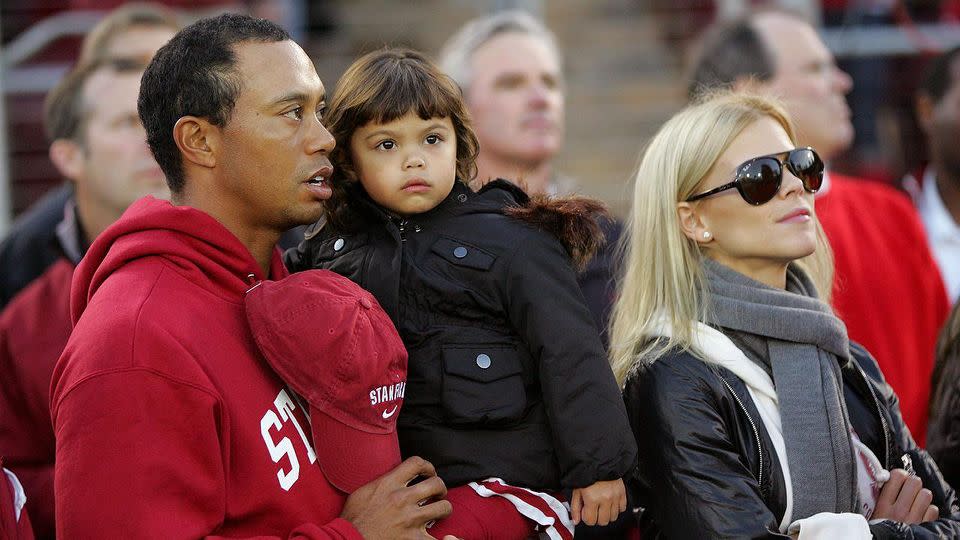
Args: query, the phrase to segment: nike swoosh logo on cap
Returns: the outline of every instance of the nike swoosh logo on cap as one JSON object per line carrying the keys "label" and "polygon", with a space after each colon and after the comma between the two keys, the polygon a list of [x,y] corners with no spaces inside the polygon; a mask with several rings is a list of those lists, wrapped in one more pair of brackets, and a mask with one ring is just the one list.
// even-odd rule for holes
{"label": "nike swoosh logo on cap", "polygon": [[382,414],[383,419],[388,419],[394,415],[398,408],[398,405],[395,405],[391,410],[387,411],[383,411]]}

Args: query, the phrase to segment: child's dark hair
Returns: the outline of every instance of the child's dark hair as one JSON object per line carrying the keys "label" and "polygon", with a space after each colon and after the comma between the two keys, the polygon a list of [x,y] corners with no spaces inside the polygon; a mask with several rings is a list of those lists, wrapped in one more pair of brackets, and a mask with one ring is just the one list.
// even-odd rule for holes
{"label": "child's dark hair", "polygon": [[422,119],[449,117],[452,122],[456,137],[457,177],[468,184],[476,174],[476,161],[479,145],[459,88],[454,81],[421,53],[407,49],[383,49],[366,54],[354,62],[340,79],[324,117],[324,125],[336,139],[337,144],[331,156],[335,169],[332,179],[333,196],[325,202],[326,222],[338,229],[351,227],[349,202],[346,192],[348,182],[358,181],[352,162],[350,140],[355,130],[372,122],[379,124],[391,122],[413,111]]}

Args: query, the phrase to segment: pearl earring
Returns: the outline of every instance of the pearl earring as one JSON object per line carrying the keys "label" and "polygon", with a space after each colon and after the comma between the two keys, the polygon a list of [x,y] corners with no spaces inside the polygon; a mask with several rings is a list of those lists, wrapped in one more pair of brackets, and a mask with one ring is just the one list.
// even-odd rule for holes
{"label": "pearl earring", "polygon": [[711,237],[711,233],[708,231],[704,231],[702,235],[705,240],[709,240]]}

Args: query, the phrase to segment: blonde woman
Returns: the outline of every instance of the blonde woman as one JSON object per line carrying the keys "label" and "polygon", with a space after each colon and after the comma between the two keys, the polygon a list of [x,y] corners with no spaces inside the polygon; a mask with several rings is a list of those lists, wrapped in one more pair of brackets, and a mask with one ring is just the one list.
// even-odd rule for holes
{"label": "blonde woman", "polygon": [[911,538],[960,534],[955,493],[941,478],[933,461],[915,444],[901,418],[897,402],[868,352],[848,340],[845,328],[817,292],[830,290],[831,254],[815,214],[813,195],[823,184],[823,164],[813,148],[796,148],[792,127],[782,108],[763,97],[722,93],[685,109],[666,123],[648,147],[637,174],[633,210],[626,239],[626,269],[612,324],[611,363],[621,385],[639,448],[639,488],[644,538],[775,538],[788,534],[805,538]]}

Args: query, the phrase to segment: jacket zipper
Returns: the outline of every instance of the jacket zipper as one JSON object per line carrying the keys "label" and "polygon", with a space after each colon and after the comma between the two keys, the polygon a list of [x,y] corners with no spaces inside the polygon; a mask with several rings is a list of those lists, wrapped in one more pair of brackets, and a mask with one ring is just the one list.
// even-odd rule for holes
{"label": "jacket zipper", "polygon": [[884,465],[887,470],[890,470],[890,442],[888,430],[888,425],[875,392],[868,378],[865,373],[856,361],[851,359],[866,385],[876,407],[881,424],[884,436],[884,444],[885,454]]}
{"label": "jacket zipper", "polygon": [[759,467],[758,482],[762,496],[766,497],[766,490],[763,481],[763,472],[764,466],[763,453],[758,430],[750,414],[736,393],[723,377],[718,375],[721,381],[727,388],[737,403],[743,411],[749,422],[754,433],[759,459]]}
{"label": "jacket zipper", "polygon": [[407,224],[407,220],[400,220],[398,224],[399,233],[401,241],[401,242],[405,242],[406,240],[405,233],[405,229]]}

